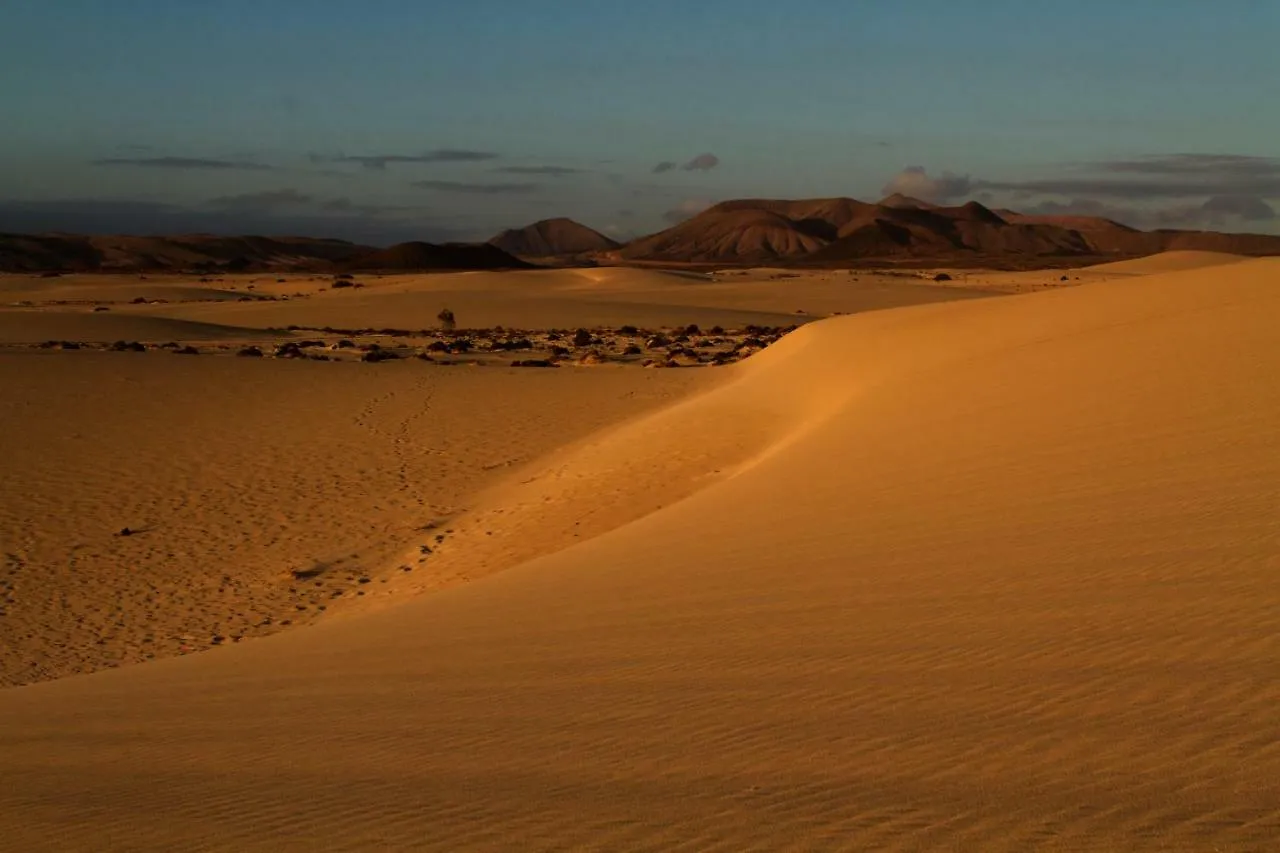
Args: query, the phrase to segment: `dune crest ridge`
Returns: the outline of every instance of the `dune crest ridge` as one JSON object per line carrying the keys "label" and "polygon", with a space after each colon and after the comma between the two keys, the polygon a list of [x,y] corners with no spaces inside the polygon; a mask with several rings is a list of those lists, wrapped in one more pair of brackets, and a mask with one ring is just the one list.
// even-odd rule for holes
{"label": "dune crest ridge", "polygon": [[704,849],[1263,850],[1280,838],[1280,690],[1273,673],[1280,646],[1280,485],[1277,260],[1262,259],[1036,294],[885,311],[813,323],[733,371],[724,385],[568,450],[563,477],[603,503],[598,487],[680,447],[682,471],[720,464],[716,425],[731,417],[729,477],[572,548],[390,610],[196,656],[0,692],[0,773],[22,783],[0,785],[0,849],[105,846],[234,848],[412,846],[431,849]]}

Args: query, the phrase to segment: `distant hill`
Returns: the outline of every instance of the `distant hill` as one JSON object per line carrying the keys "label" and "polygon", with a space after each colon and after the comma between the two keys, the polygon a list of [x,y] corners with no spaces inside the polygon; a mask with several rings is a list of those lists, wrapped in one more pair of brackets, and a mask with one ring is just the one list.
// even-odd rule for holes
{"label": "distant hill", "polygon": [[368,247],[339,240],[297,237],[228,237],[209,235],[191,235],[156,237],[138,236],[49,234],[29,235],[0,233],[0,271],[73,271],[222,270],[272,269],[325,270],[335,262],[371,251]]}
{"label": "distant hill", "polygon": [[412,242],[381,249],[336,240],[298,237],[224,237],[208,235],[157,237],[51,234],[29,235],[0,233],[0,270],[79,272],[157,271],[233,272],[269,270],[315,271],[320,272],[368,270],[418,271],[527,268],[531,265],[489,244],[436,244]]}
{"label": "distant hill", "polygon": [[1073,216],[1030,216],[1007,210],[994,211],[975,201],[952,207],[939,206],[901,195],[894,195],[874,204],[847,198],[799,200],[751,199],[726,201],[657,234],[646,236],[599,256],[601,260],[678,263],[840,265],[868,262],[911,262],[1015,267],[1049,263],[1081,264],[1172,250],[1205,250],[1251,255],[1280,254],[1280,236],[1190,231],[1141,231],[1101,217]]}
{"label": "distant hill", "polygon": [[488,243],[471,244],[459,243],[436,244],[414,241],[368,252],[341,262],[338,266],[347,271],[437,271],[470,270],[526,269],[533,266]]}
{"label": "distant hill", "polygon": [[572,256],[590,252],[608,251],[620,247],[619,243],[588,227],[568,218],[555,218],[541,220],[523,228],[505,230],[492,238],[487,242],[514,256],[537,257]]}
{"label": "distant hill", "polygon": [[993,210],[973,200],[960,206],[939,206],[899,194],[871,203],[843,197],[811,199],[741,199],[722,202],[672,227],[622,245],[570,219],[549,219],[502,233],[481,244],[411,242],[380,249],[337,240],[316,238],[194,235],[155,237],[52,234],[0,234],[0,271],[107,271],[186,270],[199,272],[266,270],[333,271],[433,271],[531,268],[527,258],[546,264],[613,263],[816,266],[845,267],[883,263],[924,266],[985,266],[999,268],[1083,265],[1180,250],[1221,252],[1242,255],[1280,255],[1280,236],[1181,230],[1142,231],[1102,217],[1071,215],[1030,215],[1007,209]]}

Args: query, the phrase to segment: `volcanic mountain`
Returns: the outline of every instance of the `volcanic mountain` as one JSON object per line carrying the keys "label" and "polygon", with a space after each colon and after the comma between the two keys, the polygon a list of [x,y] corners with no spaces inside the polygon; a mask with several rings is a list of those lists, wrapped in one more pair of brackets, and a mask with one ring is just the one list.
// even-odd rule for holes
{"label": "volcanic mountain", "polygon": [[554,218],[541,220],[523,228],[505,230],[491,238],[488,243],[512,255],[530,257],[570,256],[590,252],[608,251],[619,248],[619,243],[588,227],[568,218]]}
{"label": "volcanic mountain", "polygon": [[832,267],[885,264],[1029,268],[1039,266],[1075,266],[1179,250],[1211,251],[1243,255],[1280,255],[1280,236],[1181,230],[1142,231],[1103,217],[1072,215],[1029,215],[1006,209],[992,210],[975,201],[956,206],[942,206],[895,194],[874,204],[843,197],[799,200],[747,199],[724,201],[672,227],[622,245],[570,219],[551,219],[503,232],[484,244],[410,242],[379,249],[338,240],[314,238],[194,235],[158,237],[0,234],[0,271],[104,271],[181,270],[202,272],[263,270],[348,271],[364,270],[421,271],[519,269],[531,266],[521,257],[556,262],[819,266]]}
{"label": "volcanic mountain", "polygon": [[1049,263],[1086,263],[1098,260],[1147,255],[1170,250],[1207,250],[1253,255],[1280,254],[1280,236],[1190,231],[1140,231],[1102,217],[1072,216],[1029,216],[1006,210],[994,211],[975,201],[950,208],[896,194],[874,204],[847,198],[796,200],[747,199],[724,202],[659,233],[633,241],[601,258],[626,261],[735,264],[845,265],[861,262],[914,262],[1018,267]]}

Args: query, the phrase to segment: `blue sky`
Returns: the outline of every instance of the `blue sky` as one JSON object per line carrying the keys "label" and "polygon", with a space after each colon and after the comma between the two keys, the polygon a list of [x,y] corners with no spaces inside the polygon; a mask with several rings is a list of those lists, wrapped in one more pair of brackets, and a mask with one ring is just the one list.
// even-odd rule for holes
{"label": "blue sky", "polygon": [[547,216],[565,215],[622,236],[652,232],[716,200],[752,196],[800,197],[846,195],[872,200],[896,188],[943,203],[975,197],[995,206],[1104,213],[1139,225],[1277,231],[1280,178],[1280,4],[1270,0],[1080,0],[1068,4],[1025,0],[858,0],[649,2],[472,0],[468,3],[396,0],[5,0],[0,6],[0,163],[0,229],[17,230],[298,232],[371,241],[479,238]]}

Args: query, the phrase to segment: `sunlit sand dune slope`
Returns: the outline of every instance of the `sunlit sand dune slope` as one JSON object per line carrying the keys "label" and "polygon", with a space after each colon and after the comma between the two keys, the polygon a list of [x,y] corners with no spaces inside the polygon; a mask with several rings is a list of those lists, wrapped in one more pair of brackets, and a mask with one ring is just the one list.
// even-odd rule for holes
{"label": "sunlit sand dune slope", "polygon": [[391,610],[189,657],[0,692],[0,847],[205,849],[998,850],[1272,850],[1280,841],[1280,384],[1275,329],[1280,317],[1280,261],[1261,260],[1036,294],[878,312],[810,324],[726,375],[725,384],[675,405],[621,442],[613,431],[558,462],[561,479],[616,475],[606,501],[627,502],[626,471],[680,434],[686,457],[701,447],[716,466],[717,418],[735,418],[733,459],[698,492],[579,545]]}
{"label": "sunlit sand dune slope", "polygon": [[1173,250],[1135,259],[1099,264],[1084,268],[1089,272],[1135,275],[1147,275],[1209,268],[1249,260],[1247,256],[1221,252],[1197,250]]}

